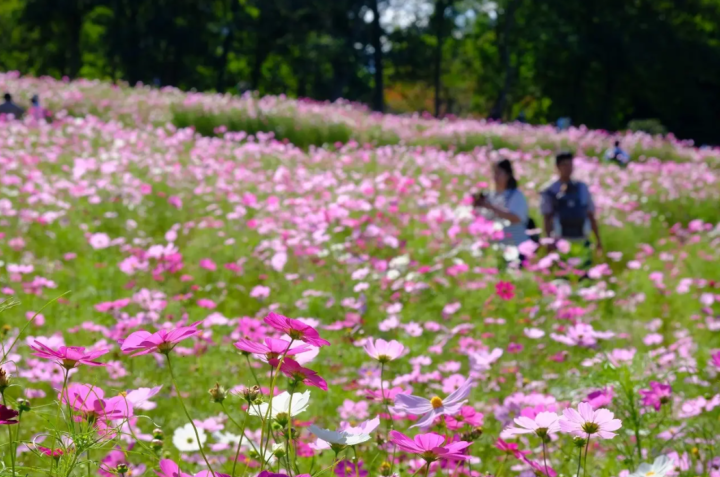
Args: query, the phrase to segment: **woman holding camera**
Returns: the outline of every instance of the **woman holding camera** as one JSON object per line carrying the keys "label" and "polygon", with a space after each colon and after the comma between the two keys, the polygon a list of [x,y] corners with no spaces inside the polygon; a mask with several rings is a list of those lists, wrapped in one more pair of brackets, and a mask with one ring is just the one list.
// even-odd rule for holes
{"label": "woman holding camera", "polygon": [[511,162],[505,158],[493,164],[494,191],[487,193],[481,193],[474,196],[474,207],[483,209],[481,213],[488,219],[497,220],[503,223],[504,238],[502,240],[503,244],[517,246],[529,239],[527,232],[529,215],[526,197],[518,188],[518,183],[514,175]]}

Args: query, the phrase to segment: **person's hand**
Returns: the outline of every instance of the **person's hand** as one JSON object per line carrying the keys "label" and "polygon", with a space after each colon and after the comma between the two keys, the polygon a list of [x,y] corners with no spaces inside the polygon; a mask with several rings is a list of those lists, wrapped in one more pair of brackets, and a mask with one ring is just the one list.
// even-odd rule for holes
{"label": "person's hand", "polygon": [[485,195],[481,193],[478,193],[473,195],[473,206],[476,207],[486,208],[487,207],[487,203]]}

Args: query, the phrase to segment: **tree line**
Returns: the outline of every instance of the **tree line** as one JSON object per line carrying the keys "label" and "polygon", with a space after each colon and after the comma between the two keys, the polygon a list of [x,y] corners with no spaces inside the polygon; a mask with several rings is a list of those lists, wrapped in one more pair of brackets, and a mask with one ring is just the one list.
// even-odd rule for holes
{"label": "tree line", "polygon": [[0,3],[0,70],[20,70],[23,74],[96,78],[218,92],[256,90],[263,94],[280,94],[324,100],[343,98],[366,103],[374,110],[397,112],[424,111],[437,115],[471,115],[507,120],[521,116],[534,123],[550,122],[562,116],[589,127],[618,130],[637,119],[656,119],[678,136],[720,144],[720,0],[205,0],[5,0]]}

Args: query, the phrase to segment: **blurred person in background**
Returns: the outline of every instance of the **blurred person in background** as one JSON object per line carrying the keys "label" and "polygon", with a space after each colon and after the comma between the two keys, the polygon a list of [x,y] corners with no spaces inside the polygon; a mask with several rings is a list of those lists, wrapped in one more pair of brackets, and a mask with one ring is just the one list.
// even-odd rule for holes
{"label": "blurred person in background", "polygon": [[614,162],[621,167],[625,167],[629,163],[630,159],[629,155],[620,147],[620,141],[615,140],[614,147],[607,150],[605,154],[605,158],[606,160]]}
{"label": "blurred person in background", "polygon": [[45,119],[46,115],[46,111],[40,106],[39,102],[39,98],[37,94],[32,96],[31,101],[31,106],[29,110],[30,116],[37,121]]}
{"label": "blurred person in background", "polygon": [[[497,220],[503,222],[503,227],[504,236],[502,244],[516,247],[529,239],[527,232],[529,220],[528,204],[525,196],[518,186],[518,182],[514,175],[512,164],[508,159],[502,159],[493,164],[493,171],[494,190],[490,192],[482,192],[473,196],[473,206],[480,209],[483,216],[491,220]],[[524,257],[519,256],[520,261],[524,261]]]}
{"label": "blurred person in background", "polygon": [[547,236],[558,240],[563,239],[571,244],[571,253],[581,255],[584,260],[581,267],[585,268],[590,266],[592,262],[591,244],[589,239],[590,231],[594,234],[596,242],[595,247],[597,252],[602,253],[602,243],[595,214],[595,207],[592,196],[587,185],[572,178],[573,170],[573,155],[567,151],[556,155],[556,165],[558,172],[558,179],[546,186],[542,191],[540,208],[544,219],[544,231]]}
{"label": "blurred person in background", "polygon": [[21,119],[24,113],[24,109],[17,105],[12,101],[12,97],[10,93],[4,93],[4,102],[0,106],[0,115],[13,115],[15,119]]}

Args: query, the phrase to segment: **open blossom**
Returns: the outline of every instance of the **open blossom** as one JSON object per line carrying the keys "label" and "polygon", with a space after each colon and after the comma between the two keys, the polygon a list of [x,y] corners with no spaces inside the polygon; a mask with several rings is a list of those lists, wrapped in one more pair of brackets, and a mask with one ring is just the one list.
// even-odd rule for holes
{"label": "open blossom", "polygon": [[169,331],[164,328],[154,333],[143,330],[132,333],[121,343],[121,351],[126,354],[133,353],[132,356],[138,356],[148,354],[154,352],[167,353],[173,349],[180,341],[196,335],[200,333],[196,326],[201,322],[196,322],[191,325],[184,327],[179,327]]}
{"label": "open blossom", "polygon": [[299,363],[289,358],[284,359],[280,367],[281,372],[296,382],[300,382],[308,386],[312,386],[317,387],[325,391],[328,389],[326,381],[318,375],[318,373],[310,369],[302,367]]}
{"label": "open blossom", "polygon": [[395,360],[403,354],[405,348],[402,344],[395,340],[387,341],[380,339],[374,341],[370,337],[364,347],[365,350],[370,357],[384,363]]}
{"label": "open blossom", "polygon": [[503,300],[511,300],[515,295],[514,293],[515,287],[512,283],[505,281],[500,281],[495,285],[496,295]]}
{"label": "open blossom", "polygon": [[277,359],[281,356],[292,356],[309,351],[313,348],[306,344],[299,344],[299,346],[291,346],[290,342],[281,339],[271,338],[264,338],[265,343],[258,343],[245,339],[241,339],[233,344],[237,349],[243,352],[264,356],[272,365],[277,366]]}
{"label": "open blossom", "polygon": [[450,416],[445,416],[445,422],[448,429],[453,430],[460,430],[465,424],[474,427],[480,427],[483,425],[484,415],[476,410],[472,406],[464,405],[457,414]]}
{"label": "open blossom", "polygon": [[642,404],[646,406],[652,406],[656,411],[660,409],[662,405],[669,402],[671,398],[672,390],[671,386],[654,381],[650,381],[650,389],[642,389],[638,391],[642,396]]}
{"label": "open blossom", "polygon": [[[208,470],[203,470],[193,475],[181,471],[178,464],[169,459],[160,459],[159,466],[160,471],[154,471],[160,477],[212,477],[212,472]],[[229,477],[228,475],[215,472],[215,477]]]}
{"label": "open blossom", "polygon": [[409,413],[422,416],[412,427],[424,427],[428,426],[438,417],[444,415],[453,415],[458,413],[461,409],[463,404],[466,402],[472,388],[472,380],[468,379],[455,391],[444,399],[435,396],[428,400],[424,398],[407,394],[398,394],[395,399],[395,408],[399,410],[403,410]]}
{"label": "open blossom", "polygon": [[657,457],[652,464],[643,463],[639,465],[636,471],[627,477],[663,477],[672,471],[673,471],[675,466],[673,460],[662,454],[661,456]]}
{"label": "open blossom", "polygon": [[30,347],[34,351],[33,356],[53,360],[66,369],[72,369],[82,364],[90,366],[107,366],[103,363],[96,362],[95,359],[109,352],[107,349],[86,352],[84,347],[72,347],[60,346],[56,351],[36,339]]}
{"label": "open blossom", "polygon": [[[292,393],[292,400],[289,392],[284,392],[277,395],[272,398],[272,408],[270,418],[274,418],[283,413],[290,415],[295,416],[305,411],[309,405],[310,391],[308,390],[303,393]],[[269,403],[262,403],[256,406],[254,405],[248,409],[248,414],[250,415],[264,418],[268,411]]]}
{"label": "open blossom", "polygon": [[586,439],[596,434],[601,438],[608,439],[615,437],[615,431],[621,428],[622,424],[619,419],[614,419],[614,414],[610,411],[606,409],[602,409],[594,410],[590,404],[583,402],[578,405],[578,410],[568,408],[563,411],[563,416],[560,420],[560,427],[563,432],[569,433]]}
{"label": "open blossom", "polygon": [[7,407],[4,405],[0,405],[0,425],[10,425],[18,423],[17,419],[19,412]]}
{"label": "open blossom", "polygon": [[318,347],[329,346],[330,342],[321,338],[316,329],[311,326],[307,325],[300,321],[270,312],[264,319],[264,322],[275,329],[288,335],[293,340],[299,340]]}
{"label": "open blossom", "polygon": [[315,425],[311,425],[308,430],[320,439],[332,445],[349,446],[353,446],[370,440],[371,436],[367,433],[351,433],[347,431],[333,431],[320,428]]}
{"label": "open blossom", "polygon": [[128,402],[124,395],[106,398],[103,390],[96,386],[85,384],[71,383],[65,390],[64,394],[58,396],[62,403],[68,405],[77,413],[89,421],[94,422],[99,420],[108,421],[130,418],[133,414],[133,408],[132,403]]}
{"label": "open blossom", "polygon": [[427,462],[432,462],[439,459],[450,460],[467,460],[471,457],[462,453],[471,443],[463,441],[452,442],[444,446],[446,438],[435,433],[419,434],[412,439],[402,433],[392,430],[389,434],[390,438],[389,440],[401,450],[413,454],[417,454]]}
{"label": "open blossom", "polygon": [[514,419],[515,425],[507,428],[501,433],[501,437],[505,439],[523,434],[535,434],[542,438],[560,432],[559,416],[553,412],[539,412],[534,419],[522,415]]}

